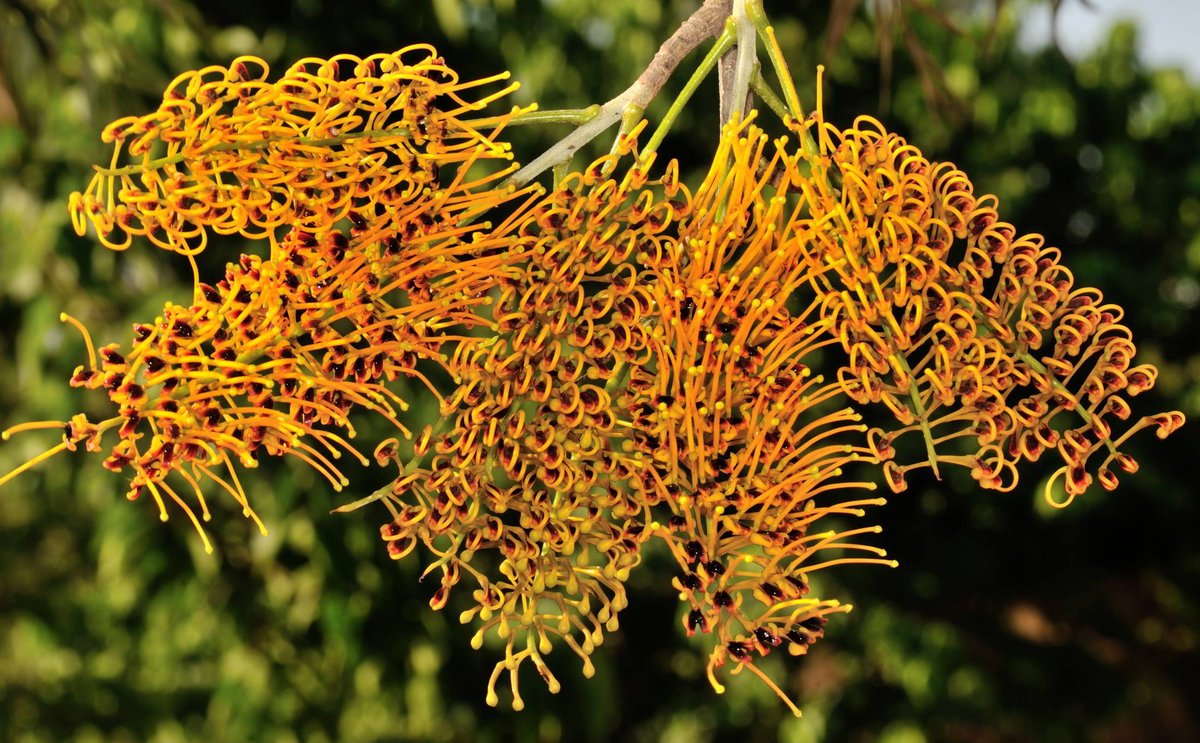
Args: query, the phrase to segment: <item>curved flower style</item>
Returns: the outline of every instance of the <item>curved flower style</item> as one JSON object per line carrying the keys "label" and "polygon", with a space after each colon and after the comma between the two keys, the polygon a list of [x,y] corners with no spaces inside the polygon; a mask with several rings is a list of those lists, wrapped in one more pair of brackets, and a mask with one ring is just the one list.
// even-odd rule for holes
{"label": "curved flower style", "polygon": [[[1062,462],[1046,493],[1052,504],[1063,507],[1097,479],[1107,489],[1138,465],[1119,448],[1135,431],[1152,426],[1164,437],[1184,422],[1177,412],[1144,417],[1116,436],[1111,421],[1131,416],[1128,398],[1154,385],[1155,368],[1139,364],[1120,310],[1092,288],[1077,288],[1058,251],[999,219],[995,197],[975,195],[970,180],[950,163],[934,163],[869,117],[842,131],[815,116],[788,124],[798,141],[770,140],[750,116],[726,125],[707,177],[692,194],[671,161],[652,178],[654,155],[637,151],[636,129],[613,152],[553,187],[515,190],[501,182],[512,166],[474,175],[476,162],[511,157],[498,136],[513,114],[472,121],[460,118],[510,90],[467,102],[459,93],[506,76],[462,83],[427,46],[384,55],[301,61],[272,84],[263,63],[249,59],[180,76],[155,114],[116,121],[104,135],[117,143],[112,164],[70,201],[75,227],[94,223],[104,244],[122,250],[136,234],[192,260],[211,232],[269,239],[270,257],[241,256],[214,285],[198,281],[191,306],[168,305],[154,322],[136,326],[132,347],[104,346],[97,355],[83,327],[91,364],[77,369],[71,384],[105,389],[119,412],[109,420],[25,423],[3,432],[63,426],[63,442],[0,479],[0,484],[63,449],[101,450],[115,429],[105,466],[131,472],[130,499],[149,491],[165,521],[172,500],[201,532],[209,514],[200,483],[212,479],[254,517],[236,473],[264,454],[297,456],[339,488],[349,483],[334,462],[346,451],[363,462],[349,417],[356,411],[382,416],[407,438],[404,401],[386,385],[401,376],[423,384],[442,415],[408,444],[391,437],[374,449],[376,462],[399,468],[393,483],[339,511],[380,501],[391,515],[379,530],[392,559],[427,550],[440,581],[429,603],[436,610],[461,600],[460,620],[478,627],[471,645],[503,648],[487,686],[487,703],[499,704],[498,681],[507,671],[516,710],[523,707],[518,674],[527,660],[554,692],[560,688],[546,657],[564,644],[592,675],[591,656],[629,603],[625,583],[650,549],[675,561],[683,630],[709,640],[708,678],[719,693],[718,669],[750,670],[800,712],[755,663],[778,648],[802,655],[846,604],[810,595],[813,572],[847,563],[897,565],[865,538],[881,530],[855,521],[886,501],[874,495],[873,466],[897,493],[916,467],[966,466],[983,488],[1011,490],[1020,464],[1055,448]],[[920,432],[925,460],[898,464],[896,442]],[[868,429],[861,407],[878,402],[897,425]],[[439,387],[427,371],[441,367],[453,384]]]}

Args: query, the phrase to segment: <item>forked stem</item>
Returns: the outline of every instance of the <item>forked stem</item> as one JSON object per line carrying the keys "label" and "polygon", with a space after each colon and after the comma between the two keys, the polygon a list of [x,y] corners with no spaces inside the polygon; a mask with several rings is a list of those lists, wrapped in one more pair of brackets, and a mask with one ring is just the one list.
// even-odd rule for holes
{"label": "forked stem", "polygon": [[628,115],[631,110],[644,110],[657,95],[683,58],[707,40],[720,34],[731,11],[731,0],[705,0],[702,6],[687,19],[658,50],[650,64],[626,90],[600,107],[596,116],[576,129],[522,168],[507,180],[507,184],[519,187],[528,183],[556,165],[570,159],[584,146]]}
{"label": "forked stem", "polygon": [[700,64],[670,107],[643,150],[643,155],[655,152],[697,88],[713,69],[721,58],[734,44],[736,37],[735,27],[731,21]]}
{"label": "forked stem", "polygon": [[763,102],[782,121],[791,117],[785,103],[771,87],[763,77],[760,70],[756,70],[751,82],[751,89]]}

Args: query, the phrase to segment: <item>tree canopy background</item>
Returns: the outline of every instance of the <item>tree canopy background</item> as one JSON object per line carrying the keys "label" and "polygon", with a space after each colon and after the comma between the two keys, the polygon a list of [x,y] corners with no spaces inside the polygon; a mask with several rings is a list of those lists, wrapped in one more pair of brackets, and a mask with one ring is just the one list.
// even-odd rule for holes
{"label": "tree canopy background", "polygon": [[[1036,468],[1010,494],[976,492],[968,475],[920,479],[879,513],[898,571],[859,566],[825,577],[825,591],[857,604],[805,658],[787,665],[787,687],[797,690],[806,717],[794,720],[768,689],[744,676],[718,697],[703,678],[702,656],[681,636],[674,594],[664,574],[636,573],[621,632],[597,654],[594,680],[563,672],[560,696],[530,688],[524,713],[486,708],[482,692],[491,661],[470,649],[453,611],[432,613],[415,564],[388,561],[369,514],[329,515],[344,501],[310,473],[267,463],[246,482],[272,532],[267,539],[237,517],[214,522],[219,554],[209,557],[181,519],[162,526],[147,505],[124,503],[122,484],[91,456],[59,459],[5,486],[0,501],[0,739],[19,741],[334,740],[813,741],[1200,740],[1200,501],[1194,496],[1200,436],[1192,424],[1165,442],[1143,437],[1131,446],[1143,467],[1114,493],[1092,492],[1061,513],[1043,506]],[[435,0],[427,5],[381,0],[350,4],[301,0],[282,16],[263,4],[169,0],[8,0],[0,3],[0,379],[0,423],[61,417],[100,402],[65,385],[83,344],[56,319],[62,310],[86,320],[102,343],[126,337],[130,323],[191,294],[184,267],[144,245],[117,255],[71,232],[65,196],[87,183],[92,162],[105,155],[98,131],[115,117],[151,110],[175,73],[253,53],[282,68],[299,57],[370,53],[427,40],[467,77],[509,69],[523,85],[517,100],[556,109],[605,101],[625,87],[695,4],[681,0]],[[1135,56],[1136,27],[1117,25],[1098,49],[1075,64],[1053,49],[1025,52],[1014,41],[1022,3],[1009,3],[993,24],[990,5],[959,4],[957,32],[901,3],[902,21],[859,9],[842,19],[851,2],[766,3],[808,106],[813,105],[816,63],[827,61],[826,115],[843,124],[859,113],[876,114],[935,159],[955,161],[982,191],[1000,195],[1002,217],[1061,246],[1076,277],[1124,307],[1145,359],[1161,366],[1159,387],[1139,401],[1141,413],[1177,407],[1200,416],[1200,87],[1178,70],[1145,68]],[[703,168],[717,138],[715,83],[695,98],[665,150],[694,172]],[[566,132],[559,126],[517,131],[517,158],[527,161]],[[37,452],[33,435],[0,446],[0,472]],[[204,253],[211,270],[246,247],[231,240]],[[660,114],[687,74],[672,80],[649,115]],[[371,474],[358,471],[355,489],[368,493]]]}

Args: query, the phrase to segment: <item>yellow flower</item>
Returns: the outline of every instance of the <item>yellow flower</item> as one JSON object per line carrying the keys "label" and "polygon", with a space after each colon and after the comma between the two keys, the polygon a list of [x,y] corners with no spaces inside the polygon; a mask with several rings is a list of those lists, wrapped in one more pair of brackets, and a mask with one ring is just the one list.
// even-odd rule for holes
{"label": "yellow flower", "polygon": [[[476,648],[493,636],[506,648],[488,686],[488,703],[498,704],[497,681],[508,670],[516,708],[522,707],[517,672],[530,660],[554,692],[560,687],[543,658],[558,641],[576,651],[591,675],[590,653],[615,627],[627,600],[624,584],[649,539],[665,543],[682,571],[673,581],[686,605],[685,629],[713,633],[710,675],[730,657],[759,674],[752,657],[785,644],[796,655],[822,634],[826,616],[850,607],[808,596],[810,572],[843,563],[891,563],[880,549],[855,540],[875,527],[830,531],[825,516],[856,517],[883,499],[841,494],[876,487],[843,476],[843,468],[874,462],[858,414],[833,402],[844,394],[840,385],[808,370],[810,354],[836,343],[823,324],[809,325],[820,302],[800,255],[780,249],[792,235],[783,192],[769,185],[774,167],[796,168],[797,159],[775,146],[765,158],[763,133],[748,127],[727,132],[710,175],[694,197],[678,184],[676,163],[651,180],[646,159],[629,164],[633,142],[566,179],[510,226],[514,236],[508,254],[496,257],[509,271],[493,307],[494,337],[457,349],[451,366],[458,388],[446,400],[444,425],[419,437],[411,462],[402,465],[391,441],[378,454],[402,467],[394,484],[380,493],[393,518],[380,530],[392,557],[403,558],[421,543],[436,557],[426,570],[442,576],[430,605],[441,609],[461,579],[476,584],[463,622],[477,621]],[[791,294],[808,302],[794,313]]]}
{"label": "yellow flower", "polygon": [[868,496],[875,484],[855,478],[850,471],[876,462],[857,411],[845,406],[843,388],[812,368],[837,340],[820,316],[822,296],[811,288],[829,269],[806,261],[804,204],[789,195],[793,183],[802,177],[803,158],[783,140],[772,142],[750,120],[727,126],[708,175],[696,193],[691,217],[680,222],[676,239],[648,261],[653,270],[650,284],[659,313],[652,333],[654,358],[650,368],[635,372],[634,423],[651,437],[644,453],[655,460],[647,489],[656,492],[666,510],[655,532],[669,544],[682,573],[673,582],[686,606],[683,621],[686,633],[711,633],[713,641],[707,672],[715,689],[724,690],[714,672],[732,658],[735,674],[747,668],[771,686],[798,714],[789,697],[755,666],[755,659],[781,647],[798,656],[822,633],[828,615],[851,609],[840,601],[809,596],[811,573],[828,567],[853,563],[895,565],[880,548],[860,543],[859,537],[879,532],[878,527],[849,528],[843,524],[885,500]]}

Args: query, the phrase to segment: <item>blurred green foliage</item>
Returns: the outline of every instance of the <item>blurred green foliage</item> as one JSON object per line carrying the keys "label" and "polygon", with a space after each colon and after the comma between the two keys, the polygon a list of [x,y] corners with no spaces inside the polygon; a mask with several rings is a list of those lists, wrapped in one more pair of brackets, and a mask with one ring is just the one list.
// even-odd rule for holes
{"label": "blurred green foliage", "polygon": [[[123,488],[88,455],[60,459],[7,485],[0,497],[0,739],[18,741],[336,740],[709,741],[1200,740],[1200,502],[1195,498],[1197,429],[1191,424],[1167,442],[1135,441],[1142,470],[1113,494],[1094,493],[1060,514],[1041,507],[1036,470],[1010,495],[974,492],[969,476],[919,482],[881,511],[887,545],[902,569],[849,568],[825,579],[824,590],[860,605],[800,662],[766,666],[798,693],[807,715],[793,720],[767,689],[744,676],[717,698],[704,681],[700,657],[679,632],[677,603],[663,572],[639,571],[621,634],[596,656],[598,674],[590,683],[565,672],[559,697],[536,691],[523,714],[488,709],[481,700],[490,661],[471,651],[453,612],[431,613],[414,563],[388,561],[369,514],[329,515],[341,501],[309,472],[265,465],[246,484],[272,534],[264,539],[226,503],[214,529],[219,553],[209,558],[184,522],[160,525],[148,505],[124,503]],[[518,99],[574,108],[610,98],[637,76],[661,41],[695,5],[683,0],[433,0],[429,5],[380,0],[352,4],[299,0],[288,7],[221,0],[6,0],[0,3],[0,374],[0,423],[62,417],[103,404],[64,383],[83,353],[81,341],[56,322],[63,309],[86,321],[102,342],[125,339],[131,320],[153,317],[164,301],[189,297],[183,267],[146,247],[112,255],[69,231],[64,197],[87,182],[90,163],[105,152],[97,133],[112,118],[151,109],[175,73],[252,52],[280,66],[297,57],[389,50],[430,40],[467,76],[509,69],[524,83]],[[968,12],[957,35],[917,13],[911,26],[941,70],[948,107],[934,111],[914,60],[897,51],[885,120],[936,159],[955,160],[983,190],[999,193],[1004,217],[1063,246],[1077,277],[1125,307],[1143,354],[1163,368],[1160,384],[1140,412],[1178,407],[1200,417],[1200,87],[1178,70],[1146,69],[1135,57],[1136,28],[1118,25],[1097,51],[1075,65],[1053,50],[1025,53],[1014,42],[1019,5],[1002,14],[989,53],[979,51],[991,15]],[[881,80],[876,30],[870,12],[858,12],[829,64],[826,115],[837,122],[878,110]],[[810,106],[830,2],[767,3]],[[715,88],[707,86],[673,136],[668,149],[696,171],[716,140]],[[0,472],[38,452],[41,439],[32,433],[0,446]],[[520,130],[516,150],[525,161],[565,132]],[[231,242],[205,253],[209,271],[247,247]],[[371,473],[357,472],[355,493],[372,487]]]}

